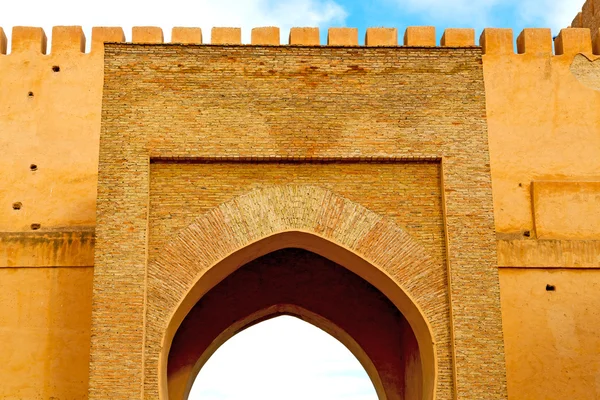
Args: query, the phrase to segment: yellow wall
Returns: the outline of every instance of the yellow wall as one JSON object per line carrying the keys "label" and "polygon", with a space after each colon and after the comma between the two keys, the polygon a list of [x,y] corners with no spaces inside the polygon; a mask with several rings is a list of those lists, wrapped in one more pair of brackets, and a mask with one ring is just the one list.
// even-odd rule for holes
{"label": "yellow wall", "polygon": [[[600,396],[596,384],[600,371],[600,349],[598,308],[600,277],[600,233],[595,223],[599,215],[600,193],[600,61],[593,62],[592,39],[588,30],[566,30],[556,43],[558,55],[552,55],[552,37],[548,30],[526,30],[519,39],[519,55],[513,52],[514,38],[509,30],[487,30],[483,36],[487,113],[499,257],[509,394],[511,399],[585,399]],[[102,51],[100,43],[104,40],[123,40],[121,29],[95,29],[91,54],[81,54],[81,30],[77,28],[55,28],[52,54],[42,55],[44,43],[42,30],[18,28],[12,33],[12,54],[0,56],[0,208],[0,354],[6,362],[0,363],[0,383],[1,398],[86,398],[92,273],[93,240],[102,82]],[[159,41],[155,31],[138,31],[139,40]],[[546,283],[556,285],[556,292],[545,292]],[[12,208],[14,202],[23,203],[20,211]],[[32,231],[31,224],[40,224],[40,230]],[[37,164],[37,171],[31,171],[29,164]]]}
{"label": "yellow wall", "polygon": [[[485,31],[487,52],[484,56],[484,75],[486,90],[487,110],[496,225],[498,233],[522,236],[525,231],[535,231],[532,211],[531,182],[536,181],[562,181],[577,182],[600,181],[600,92],[584,85],[576,79],[569,69],[576,53],[583,51],[592,59],[596,57],[591,54],[591,37],[588,29],[577,29],[564,40],[565,55],[552,55],[552,38],[550,30],[540,29],[526,29],[524,37],[528,38],[520,48],[525,54],[515,54],[512,49],[512,32],[507,29],[494,29]],[[574,212],[573,217],[583,220],[590,217],[581,203],[581,213]],[[557,196],[562,194],[560,187],[555,187],[552,192]],[[600,189],[597,185],[594,192],[600,197]],[[590,235],[582,234],[580,238],[589,239]],[[568,238],[578,239],[572,232]],[[546,234],[544,238],[557,238]],[[591,195],[588,201],[596,201]]]}
{"label": "yellow wall", "polygon": [[[41,51],[46,48],[44,31],[37,28],[15,28],[12,37],[12,51],[10,55],[0,55],[0,86],[0,155],[0,181],[6,190],[0,190],[0,232],[31,231],[31,224],[41,224],[40,231],[91,228],[95,223],[95,211],[101,102],[103,75],[103,52],[100,38],[110,38],[111,30],[98,31],[89,54],[82,53],[83,35],[80,28],[54,28],[52,52],[46,56]],[[14,202],[22,202],[22,208],[16,211],[11,208]],[[31,164],[38,166],[36,172],[30,169]],[[60,67],[60,72],[54,72],[52,67]]]}
{"label": "yellow wall", "polygon": [[[112,30],[98,31],[91,55],[81,53],[82,37],[80,29],[55,28],[52,53],[44,56],[45,36],[40,28],[15,28],[12,37],[12,54],[0,56],[0,178],[0,359],[0,399],[87,399],[93,265],[93,229],[95,221],[96,176],[103,70],[101,37],[109,37]],[[42,228],[33,232],[31,224],[40,224]],[[22,204],[20,210],[13,210],[13,202]],[[30,170],[31,164],[37,164],[37,171]],[[61,71],[52,71],[56,65]]]}
{"label": "yellow wall", "polygon": [[[566,399],[591,400],[600,398],[600,340],[597,335],[600,324],[600,272],[596,270],[562,269],[534,269],[502,268],[500,272],[503,320],[505,335],[508,391],[510,399]],[[555,286],[556,291],[545,291],[548,284]]]}
{"label": "yellow wall", "polygon": [[[500,267],[519,267],[500,269],[501,295],[507,366],[509,399],[593,399],[600,396],[600,339],[596,333],[600,327],[598,286],[600,282],[600,231],[595,222],[600,214],[600,91],[594,89],[599,80],[600,61],[593,64],[587,59],[594,59],[589,30],[565,31],[558,41],[565,55],[553,55],[550,30],[527,30],[520,36],[517,55],[512,50],[513,39],[510,30],[487,30],[484,66],[495,216],[499,242],[498,253]],[[546,292],[546,284],[556,285],[556,292]],[[588,58],[575,55],[582,50]],[[568,267],[560,269],[546,269],[542,267]]]}
{"label": "yellow wall", "polygon": [[88,372],[93,268],[38,268],[0,268],[0,375],[0,399],[87,399]]}

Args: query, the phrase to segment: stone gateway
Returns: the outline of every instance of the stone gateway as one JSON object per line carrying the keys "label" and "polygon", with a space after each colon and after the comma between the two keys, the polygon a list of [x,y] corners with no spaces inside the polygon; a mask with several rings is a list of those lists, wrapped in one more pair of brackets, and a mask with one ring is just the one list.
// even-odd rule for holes
{"label": "stone gateway", "polygon": [[14,27],[11,53],[6,55],[6,36],[0,28],[0,200],[0,353],[1,399],[186,399],[196,375],[218,347],[246,326],[283,314],[298,316],[339,339],[363,364],[381,400],[598,398],[600,295],[600,60],[600,2],[588,0],[581,13],[553,42],[549,29],[525,29],[515,41],[509,29],[485,29],[476,47],[473,29],[447,29],[438,47],[433,27],[409,27],[399,47],[397,29],[370,27],[361,46],[356,28],[330,28],[327,45],[320,45],[317,28],[292,28],[288,45],[281,45],[279,28],[254,28],[251,45],[243,45],[239,28],[213,28],[210,44],[203,44],[200,28],[173,28],[172,43],[163,43],[160,28],[135,27],[132,43],[125,43],[121,28],[94,28],[91,53],[87,54],[81,27],[54,27],[51,53],[45,56],[46,36],[40,28]]}

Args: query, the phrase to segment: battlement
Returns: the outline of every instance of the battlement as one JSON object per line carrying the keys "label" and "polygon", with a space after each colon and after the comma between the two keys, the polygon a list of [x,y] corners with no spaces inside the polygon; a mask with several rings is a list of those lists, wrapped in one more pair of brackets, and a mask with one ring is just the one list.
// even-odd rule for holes
{"label": "battlement", "polygon": [[[579,53],[584,53],[600,55],[600,28],[592,31],[588,28],[575,27],[563,29],[553,42],[550,29],[542,28],[524,29],[518,36],[516,42],[517,54],[538,54],[573,55]],[[171,43],[184,44],[242,45],[242,32],[240,28],[214,27],[211,31],[211,43],[204,43],[201,28],[174,27],[171,33]],[[26,53],[47,54],[47,38],[43,28],[18,26],[13,28],[11,38],[11,54]],[[86,38],[80,26],[57,26],[52,28],[52,54],[75,53],[85,53]],[[515,54],[515,43],[512,30],[500,28],[486,28],[481,35],[479,42],[484,54],[493,55]],[[438,47],[435,28],[430,26],[425,27],[408,27],[404,32],[402,45],[417,47]],[[471,29],[463,29],[449,28],[444,31],[439,47],[475,47],[475,31]],[[394,28],[368,28],[365,33],[365,46],[399,46],[398,30]],[[125,35],[123,29],[118,27],[94,27],[92,31],[91,54],[101,51],[103,42],[125,42]],[[327,46],[359,46],[359,33],[357,28],[336,28],[328,28]],[[288,45],[321,46],[319,28],[309,27],[295,27],[290,29]],[[259,27],[252,29],[250,45],[281,45],[281,33],[279,27]],[[160,27],[137,27],[132,28],[132,43],[160,44],[165,42],[163,31]],[[0,27],[0,54],[7,55],[7,36]],[[585,9],[587,15],[594,12],[592,0],[587,1]],[[600,15],[600,0],[593,1],[599,3],[596,15]],[[584,22],[583,11],[580,20]]]}

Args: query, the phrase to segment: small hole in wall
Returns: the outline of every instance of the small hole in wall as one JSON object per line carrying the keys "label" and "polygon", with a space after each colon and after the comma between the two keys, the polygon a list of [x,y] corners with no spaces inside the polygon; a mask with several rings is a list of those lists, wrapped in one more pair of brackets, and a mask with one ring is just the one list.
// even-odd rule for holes
{"label": "small hole in wall", "polygon": [[522,183],[519,183],[518,186],[521,187],[523,186]]}
{"label": "small hole in wall", "polygon": [[31,224],[31,229],[34,230],[39,230],[41,227],[42,226],[38,223],[35,223]]}
{"label": "small hole in wall", "polygon": [[556,289],[557,288],[553,285],[547,284],[546,287],[546,291],[555,291]]}
{"label": "small hole in wall", "polygon": [[33,97],[34,95],[32,91],[29,91],[28,93],[28,97]]}
{"label": "small hole in wall", "polygon": [[60,67],[56,65],[52,67],[52,71],[55,72],[60,72]]}
{"label": "small hole in wall", "polygon": [[523,234],[525,237],[529,237],[531,236],[531,232],[528,230],[526,232],[525,230]]}
{"label": "small hole in wall", "polygon": [[13,202],[12,208],[15,210],[20,210],[22,206],[22,203],[20,202],[15,202],[14,204]]}
{"label": "small hole in wall", "polygon": [[31,164],[30,166],[30,170],[33,171],[37,171],[38,167],[36,164]]}

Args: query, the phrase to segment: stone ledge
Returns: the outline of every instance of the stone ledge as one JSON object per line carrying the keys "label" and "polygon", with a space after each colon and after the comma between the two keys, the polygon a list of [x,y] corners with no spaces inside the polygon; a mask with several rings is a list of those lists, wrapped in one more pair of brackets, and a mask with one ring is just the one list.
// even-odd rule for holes
{"label": "stone ledge", "polygon": [[600,240],[498,240],[497,244],[498,264],[500,268],[505,267],[559,268],[600,268]]}
{"label": "stone ledge", "polygon": [[92,227],[84,230],[74,231],[48,232],[33,233],[27,232],[0,232],[0,268],[50,267],[90,267],[94,265],[94,231]]}

